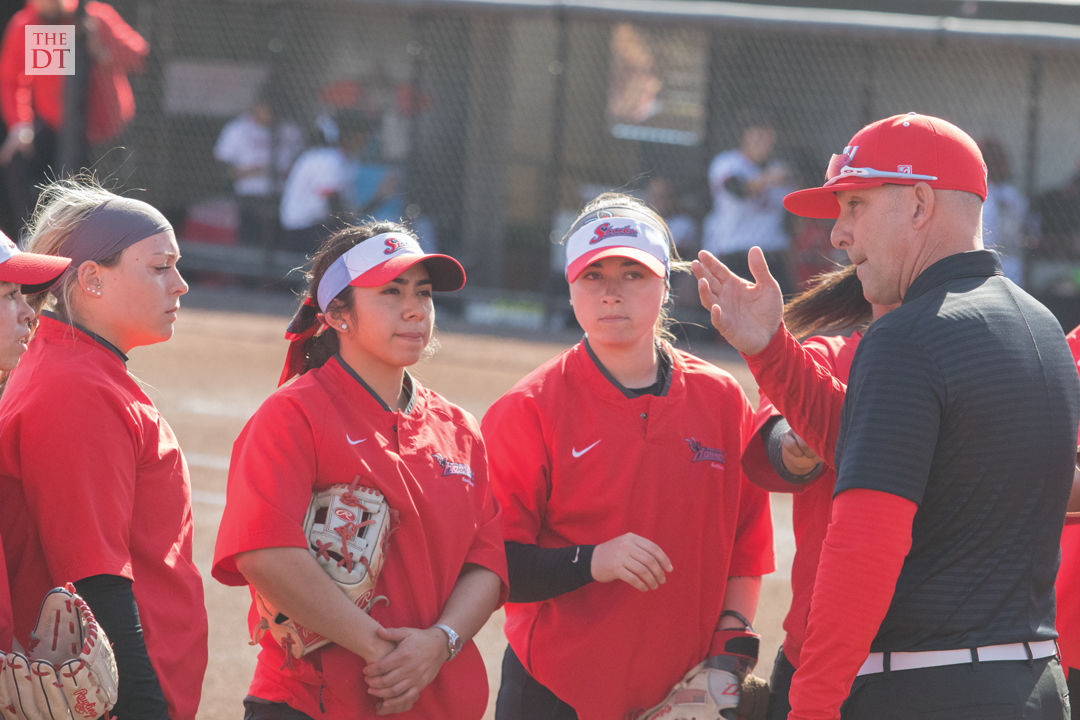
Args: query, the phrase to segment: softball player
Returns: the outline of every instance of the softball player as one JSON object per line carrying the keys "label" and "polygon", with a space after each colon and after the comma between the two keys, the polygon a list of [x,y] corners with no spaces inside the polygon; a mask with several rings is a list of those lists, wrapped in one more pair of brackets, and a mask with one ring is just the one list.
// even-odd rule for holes
{"label": "softball player", "polygon": [[[789,711],[788,690],[800,656],[821,547],[830,518],[836,478],[831,460],[824,464],[814,448],[834,448],[836,441],[835,427],[830,427],[827,419],[793,417],[789,424],[764,393],[760,393],[756,425],[759,437],[748,446],[742,464],[751,482],[773,492],[793,493],[792,512],[796,549],[791,571],[792,602],[783,624],[785,637],[776,657],[770,682],[769,720],[786,720]],[[785,309],[785,322],[790,332],[799,337],[810,335],[802,344],[814,360],[845,384],[865,325],[894,307],[873,305],[866,301],[853,265],[817,276],[810,288],[788,303]],[[849,335],[812,335],[826,328],[860,328]]]}
{"label": "softball player", "polygon": [[715,637],[747,628],[756,610],[761,575],[774,569],[768,495],[746,482],[738,461],[753,427],[753,411],[739,384],[725,372],[668,344],[664,312],[672,263],[670,235],[662,219],[641,202],[622,194],[603,194],[585,207],[567,234],[566,274],[575,315],[586,334],[581,342],[533,371],[490,407],[483,420],[495,493],[502,512],[512,589],[504,628],[508,639],[496,718],[573,718],[622,719],[659,703],[691,667],[717,652],[710,647]]}
{"label": "softball player", "polygon": [[[457,291],[466,281],[460,264],[445,255],[424,255],[415,236],[397,223],[373,222],[340,230],[325,241],[313,260],[309,289],[288,334],[292,341],[281,382],[301,376],[269,397],[250,420],[234,444],[224,513],[217,541],[212,575],[227,585],[249,585],[291,619],[334,643],[300,658],[293,658],[268,634],[263,637],[257,667],[245,702],[246,718],[354,718],[401,712],[409,718],[481,718],[489,691],[482,659],[471,639],[503,599],[506,570],[497,510],[488,485],[486,455],[477,422],[466,412],[425,387],[406,371],[430,348],[434,322],[432,291]],[[354,483],[381,491],[392,510],[392,527],[375,593],[388,599],[365,612],[349,600],[311,555],[302,523],[314,493],[337,484]]]}
{"label": "softball player", "polygon": [[127,353],[134,347],[165,341],[171,336],[181,296],[189,289],[176,268],[179,253],[173,230],[162,214],[145,203],[115,195],[88,182],[61,181],[44,189],[31,229],[30,250],[72,258],[71,266],[55,285],[20,369],[11,376],[0,402],[0,522],[12,586],[16,636],[25,648],[44,591],[72,580],[113,642],[120,679],[117,717],[189,720],[195,717],[207,658],[207,626],[201,578],[192,559],[192,520],[187,466],[172,430],[126,367]]}
{"label": "softball player", "polygon": [[[72,261],[68,258],[20,252],[14,242],[0,231],[0,373],[6,374],[14,368],[27,348],[35,312],[26,302],[24,294],[45,291],[67,268]],[[13,630],[13,616],[3,547],[0,543],[0,651],[12,648]]]}

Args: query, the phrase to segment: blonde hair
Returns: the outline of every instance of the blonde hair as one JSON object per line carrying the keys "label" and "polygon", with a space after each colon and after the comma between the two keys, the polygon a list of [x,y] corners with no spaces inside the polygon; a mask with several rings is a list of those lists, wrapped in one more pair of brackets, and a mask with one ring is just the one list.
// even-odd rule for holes
{"label": "blonde hair", "polygon": [[[84,174],[53,181],[44,187],[39,197],[26,231],[27,251],[47,255],[60,255],[59,250],[71,233],[90,212],[107,201],[120,197],[102,186],[93,175]],[[30,296],[26,299],[37,314],[43,309],[49,309],[68,320],[72,289],[77,281],[77,268],[72,268],[50,290]],[[122,250],[104,258],[94,259],[98,264],[107,267],[115,266],[119,262]]]}
{"label": "blonde hair", "polygon": [[[681,259],[672,238],[672,234],[664,218],[646,203],[631,195],[615,192],[603,192],[584,206],[571,225],[571,230],[561,239],[564,245],[570,234],[582,224],[582,219],[596,212],[606,210],[617,216],[620,208],[631,210],[646,215],[656,226],[662,230],[668,239],[668,248],[670,257],[669,266],[669,273],[690,272],[690,263]],[[670,290],[670,280],[665,277],[665,284],[668,292],[667,298],[660,308],[654,328],[654,335],[656,339],[674,343],[675,337],[671,330],[674,320],[670,314],[671,299]]]}

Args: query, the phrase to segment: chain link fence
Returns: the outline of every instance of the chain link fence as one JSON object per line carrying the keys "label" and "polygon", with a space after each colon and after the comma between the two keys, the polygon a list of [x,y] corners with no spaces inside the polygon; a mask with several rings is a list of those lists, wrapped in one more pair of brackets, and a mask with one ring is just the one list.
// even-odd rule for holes
{"label": "chain link fence", "polygon": [[[713,3],[637,3],[629,11],[600,3],[489,2],[401,3],[323,0],[115,0],[114,6],[151,44],[145,70],[132,77],[138,111],[114,149],[94,148],[99,170],[164,210],[178,227],[187,270],[282,280],[306,249],[278,225],[278,194],[304,149],[336,144],[349,156],[339,211],[410,221],[428,246],[459,256],[470,274],[465,298],[474,313],[543,326],[565,308],[558,239],[581,204],[601,190],[617,189],[647,196],[671,218],[685,255],[708,243],[714,203],[708,175],[715,156],[743,145],[747,126],[771,128],[774,142],[761,163],[775,166],[773,201],[787,189],[819,183],[827,161],[863,123],[912,109],[949,118],[983,142],[992,172],[985,243],[1000,248],[1014,277],[1049,304],[1068,327],[1080,321],[1080,27],[801,9],[759,8]],[[261,200],[252,200],[215,153],[227,125],[262,103],[275,118],[261,140],[274,148]],[[773,255],[783,262],[788,292],[838,257],[828,242],[828,224],[782,216],[783,246]],[[362,141],[346,148],[343,117],[364,117]],[[689,317],[695,302],[685,283],[677,289]]]}

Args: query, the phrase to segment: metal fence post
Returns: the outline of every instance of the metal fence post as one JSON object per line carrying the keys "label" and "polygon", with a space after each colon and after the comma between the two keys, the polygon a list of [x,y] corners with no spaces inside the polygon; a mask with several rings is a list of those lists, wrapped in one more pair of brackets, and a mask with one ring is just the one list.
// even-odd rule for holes
{"label": "metal fence post", "polygon": [[[556,230],[553,225],[561,202],[561,180],[563,169],[563,140],[566,108],[566,70],[569,59],[569,33],[566,8],[560,5],[557,9],[557,39],[555,56],[548,68],[554,76],[555,89],[554,94],[551,145],[551,161],[548,166],[547,180],[545,184],[548,189],[543,217],[550,223],[549,242],[553,241]],[[557,312],[556,307],[557,300],[561,295],[561,276],[548,267],[546,271],[547,280],[543,285],[544,324],[549,328],[556,327]],[[548,252],[549,259],[551,250],[549,245]]]}

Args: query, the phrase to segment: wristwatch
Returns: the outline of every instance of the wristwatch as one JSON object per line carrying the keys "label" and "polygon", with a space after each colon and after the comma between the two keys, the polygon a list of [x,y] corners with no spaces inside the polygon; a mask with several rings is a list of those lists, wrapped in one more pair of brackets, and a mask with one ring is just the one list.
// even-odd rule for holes
{"label": "wristwatch", "polygon": [[447,635],[448,641],[448,648],[449,654],[448,661],[453,659],[460,651],[463,645],[463,641],[456,631],[444,623],[436,623],[433,627],[440,629]]}

